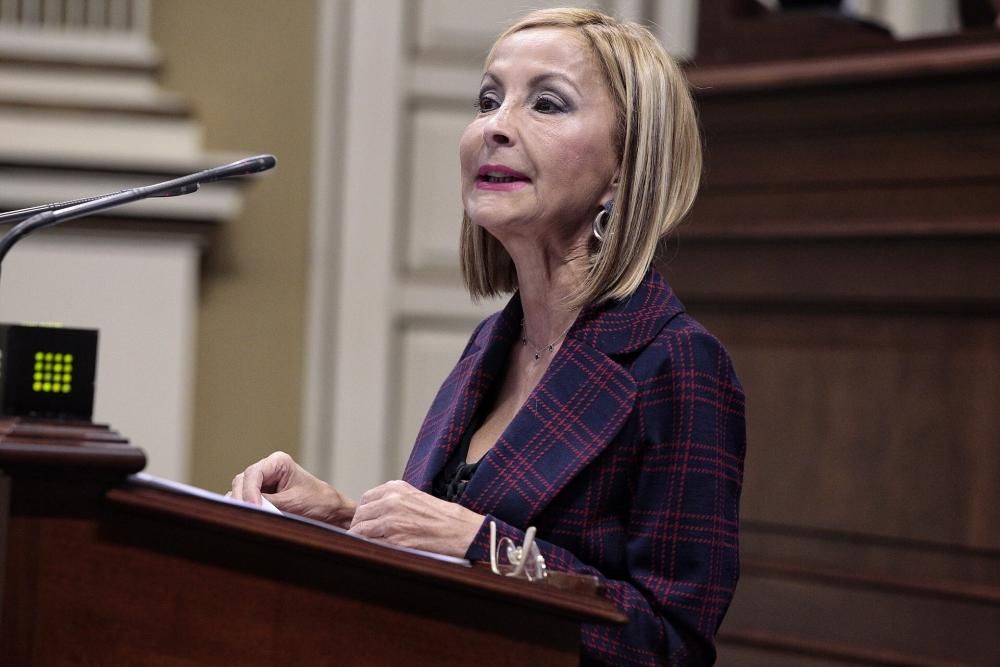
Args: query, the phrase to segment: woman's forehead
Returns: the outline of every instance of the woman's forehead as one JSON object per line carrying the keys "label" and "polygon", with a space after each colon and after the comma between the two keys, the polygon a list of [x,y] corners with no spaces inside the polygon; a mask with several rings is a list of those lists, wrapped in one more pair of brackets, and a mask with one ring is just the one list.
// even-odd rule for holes
{"label": "woman's forehead", "polygon": [[540,27],[519,31],[503,38],[496,43],[486,64],[485,73],[499,79],[514,74],[526,74],[529,78],[542,73],[556,73],[575,80],[584,79],[598,72],[590,46],[584,37],[574,28]]}

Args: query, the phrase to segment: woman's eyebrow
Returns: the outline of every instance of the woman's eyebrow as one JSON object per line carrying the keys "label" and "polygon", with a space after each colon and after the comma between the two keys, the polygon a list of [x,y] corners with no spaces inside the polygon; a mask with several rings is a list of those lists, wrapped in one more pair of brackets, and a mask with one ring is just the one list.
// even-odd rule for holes
{"label": "woman's eyebrow", "polygon": [[533,77],[529,80],[529,87],[537,87],[545,83],[560,82],[569,85],[577,95],[581,94],[579,89],[574,81],[565,74],[557,72],[550,72],[537,75]]}
{"label": "woman's eyebrow", "polygon": [[502,83],[498,77],[491,73],[492,72],[486,71],[483,75],[480,86],[482,87],[484,85],[489,81],[501,87],[502,87]]}
{"label": "woman's eyebrow", "polygon": [[[528,88],[534,88],[546,83],[555,82],[561,82],[570,86],[577,95],[581,94],[579,89],[575,82],[568,76],[559,72],[546,72],[533,76],[528,82]],[[488,71],[484,73],[481,83],[481,86],[490,81],[503,88],[502,80],[496,75]]]}

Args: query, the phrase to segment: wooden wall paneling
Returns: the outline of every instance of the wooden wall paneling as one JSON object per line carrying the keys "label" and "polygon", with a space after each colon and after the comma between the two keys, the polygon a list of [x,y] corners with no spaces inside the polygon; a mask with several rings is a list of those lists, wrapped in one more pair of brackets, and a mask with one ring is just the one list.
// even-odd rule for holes
{"label": "wooden wall paneling", "polygon": [[[730,627],[752,626],[755,634],[794,638],[799,641],[830,646],[840,646],[845,654],[883,651],[906,663],[934,663],[988,664],[996,650],[996,628],[1000,626],[1000,612],[995,601],[969,599],[961,600],[882,589],[875,586],[850,586],[835,580],[827,582],[782,576],[764,577],[752,573],[740,583],[745,592],[730,610]],[[737,637],[747,635],[737,630],[732,633]]]}
{"label": "wooden wall paneling", "polygon": [[[715,200],[697,205],[697,213],[719,221],[699,231],[704,234],[753,237],[797,234],[823,236],[931,235],[941,233],[943,225],[951,228],[955,234],[976,235],[989,231],[995,223],[987,218],[1000,197],[992,183],[960,185],[943,184],[931,187],[889,185],[879,189],[858,187],[829,190],[804,190],[784,192],[781,201],[776,202],[765,192],[758,190],[722,193]],[[960,214],[956,219],[944,223],[941,216],[953,212]]]}
{"label": "wooden wall paneling", "polygon": [[[503,31],[511,22],[523,14],[527,8],[504,3],[492,3],[484,2],[470,3],[465,0],[422,0],[413,6],[417,15],[417,29],[415,35],[415,45],[421,57],[439,59],[453,59],[475,54],[478,58],[477,68],[481,63],[496,35]],[[560,6],[558,2],[533,2],[531,7]]]}
{"label": "wooden wall paneling", "polygon": [[750,441],[756,445],[746,470],[744,512],[747,517],[796,525],[1000,549],[1000,525],[993,500],[1000,500],[988,479],[1000,468],[995,436],[1000,430],[1000,417],[987,406],[1000,404],[1000,353],[994,340],[1000,340],[1000,322],[991,317],[973,325],[963,319],[888,315],[798,315],[767,312],[735,318],[699,316],[728,343],[749,393]]}
{"label": "wooden wall paneling", "polygon": [[978,592],[982,598],[994,594],[1000,584],[1000,563],[995,549],[972,547],[965,545],[880,536],[854,532],[798,526],[747,518],[743,525],[742,546],[749,559],[745,566],[751,571],[761,571],[768,567],[794,567],[800,569],[806,564],[821,575],[849,563],[848,576],[874,572],[884,573],[898,589],[904,583],[915,589],[946,591],[948,586],[958,591]]}
{"label": "wooden wall paneling", "polygon": [[[774,651],[772,641],[767,637],[745,637],[740,644],[726,643],[719,646],[717,665],[738,665],[742,667],[856,667],[858,661],[851,659],[836,659],[829,656],[830,651],[821,649],[813,652],[802,647],[798,650],[781,653]],[[822,654],[818,656],[813,653]]]}
{"label": "wooden wall paneling", "polygon": [[995,186],[1000,165],[994,158],[1000,134],[1000,90],[995,73],[956,74],[955,80],[933,77],[897,84],[880,82],[734,94],[725,96],[717,90],[706,92],[701,101],[703,124],[714,131],[707,148],[704,190],[692,214],[694,234],[759,235],[868,235],[880,233],[929,233],[955,229],[961,233],[989,233],[995,229],[995,213],[1000,207],[1000,194]]}
{"label": "wooden wall paneling", "polygon": [[870,238],[740,239],[709,239],[694,235],[694,224],[685,228],[661,250],[661,266],[672,277],[674,285],[686,303],[736,307],[772,307],[800,313],[816,308],[888,313],[964,314],[997,312],[1000,288],[994,259],[1000,255],[1000,238],[884,238],[874,234]]}
{"label": "wooden wall paneling", "polygon": [[662,248],[659,265],[692,312],[726,343],[747,391],[749,443],[743,502],[743,578],[721,633],[720,664],[997,664],[1000,652],[1000,440],[1000,161],[1000,38],[974,45],[946,44],[847,58],[693,69],[707,145],[705,184],[689,220]]}
{"label": "wooden wall paneling", "polygon": [[737,62],[806,56],[882,47],[893,41],[887,29],[868,23],[863,23],[832,12],[772,12],[766,3],[756,0],[718,0],[700,4],[698,43],[698,60],[704,63]]}
{"label": "wooden wall paneling", "polygon": [[[476,68],[480,66],[496,36],[502,32],[511,24],[532,10],[567,6],[560,0],[534,0],[529,3],[470,2],[466,0],[422,0],[411,3],[412,23],[417,26],[413,36],[416,53],[422,58],[433,60],[475,59]],[[641,0],[601,0],[581,4],[585,6],[594,6],[629,20],[638,20],[651,13],[651,8]]]}
{"label": "wooden wall paneling", "polygon": [[466,320],[446,321],[439,316],[435,318],[405,318],[398,334],[399,365],[400,369],[396,396],[398,431],[395,435],[397,446],[394,452],[395,469],[401,474],[409,457],[415,438],[433,399],[441,384],[456,362],[458,353],[464,348],[468,340],[468,332],[474,324]]}
{"label": "wooden wall paneling", "polygon": [[[940,181],[986,180],[1000,177],[1000,139],[989,125],[975,128],[966,118],[962,123],[943,124],[935,128],[907,128],[894,123],[848,131],[833,128],[809,129],[793,133],[787,131],[759,132],[749,136],[719,137],[709,148],[709,157],[719,153],[727,159],[711,162],[706,184],[713,188],[737,188],[744,186],[796,188],[845,186],[857,181],[889,184],[903,182],[936,187]],[[766,159],[774,155],[809,155],[809,160],[783,161]],[[856,160],[859,153],[868,156],[864,162]],[[1000,126],[997,120],[992,128]]]}
{"label": "wooden wall paneling", "polygon": [[404,231],[406,246],[403,270],[407,272],[426,271],[454,275],[459,263],[457,234],[462,216],[461,190],[457,141],[471,118],[472,108],[471,103],[465,107],[455,104],[449,108],[440,109],[417,105],[411,122],[412,148],[406,173],[408,197],[408,209],[404,218],[410,221]]}

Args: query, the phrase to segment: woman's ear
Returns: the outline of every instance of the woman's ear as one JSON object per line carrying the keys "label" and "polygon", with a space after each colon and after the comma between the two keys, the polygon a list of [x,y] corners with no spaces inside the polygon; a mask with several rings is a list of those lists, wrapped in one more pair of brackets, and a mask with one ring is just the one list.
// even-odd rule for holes
{"label": "woman's ear", "polygon": [[599,205],[603,206],[606,201],[616,199],[618,195],[618,188],[620,184],[620,168],[616,169],[615,173],[606,190],[603,194]]}

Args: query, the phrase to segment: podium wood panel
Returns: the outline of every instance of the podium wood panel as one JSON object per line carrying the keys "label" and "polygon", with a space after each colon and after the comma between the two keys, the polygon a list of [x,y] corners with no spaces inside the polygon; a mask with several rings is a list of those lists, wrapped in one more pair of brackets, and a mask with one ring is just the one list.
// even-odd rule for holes
{"label": "podium wood panel", "polygon": [[[9,422],[0,422],[0,492],[7,489],[0,525],[3,582],[0,615],[0,665],[85,664],[202,665],[329,664],[430,664],[441,665],[578,664],[581,622],[623,622],[621,615],[607,600],[497,577],[488,571],[426,558],[276,516],[126,482],[126,475],[142,467],[141,451],[122,443],[75,441],[79,451],[58,463],[52,457],[72,440],[46,435],[12,436]],[[86,450],[96,454],[88,467]],[[24,453],[34,446],[37,457]]]}

